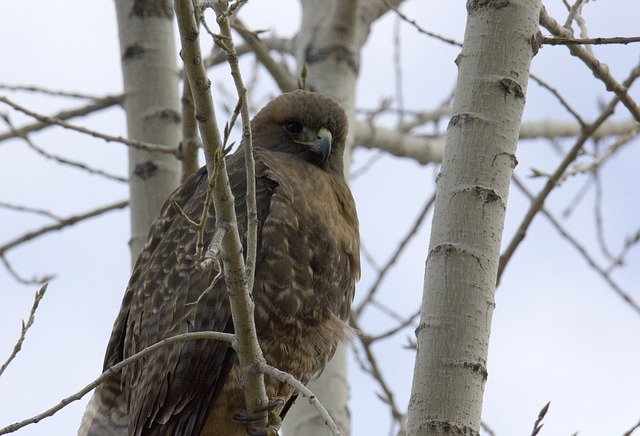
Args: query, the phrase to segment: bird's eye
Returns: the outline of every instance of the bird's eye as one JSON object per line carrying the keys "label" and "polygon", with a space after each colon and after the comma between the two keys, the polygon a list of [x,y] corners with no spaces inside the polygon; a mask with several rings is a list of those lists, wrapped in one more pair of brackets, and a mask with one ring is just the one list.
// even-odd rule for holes
{"label": "bird's eye", "polygon": [[284,124],[284,126],[287,132],[293,134],[298,134],[302,132],[304,128],[304,126],[299,122],[293,121],[289,121]]}

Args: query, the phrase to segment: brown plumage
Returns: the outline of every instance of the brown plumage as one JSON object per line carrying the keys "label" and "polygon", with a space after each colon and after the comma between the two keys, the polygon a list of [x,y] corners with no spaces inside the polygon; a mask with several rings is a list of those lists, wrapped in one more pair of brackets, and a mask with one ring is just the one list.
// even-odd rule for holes
{"label": "brown plumage", "polygon": [[[347,127],[347,116],[334,100],[316,93],[297,91],[277,97],[258,113],[252,122],[258,213],[257,265],[253,291],[256,324],[260,345],[268,363],[290,373],[305,383],[318,376],[346,333],[345,323],[360,272],[358,225],[354,203],[343,174],[343,156]],[[192,341],[163,349],[131,366],[98,388],[85,412],[79,433],[83,435],[240,435],[246,433],[244,427],[233,420],[233,414],[245,412],[235,353],[225,342]],[[164,338],[191,331],[233,331],[224,278],[215,279],[216,272],[213,267],[203,271],[196,269],[194,259],[196,231],[170,206],[170,200],[177,202],[190,217],[199,216],[206,192],[207,170],[202,168],[173,193],[151,228],[149,238],[136,263],[108,345],[104,367],[108,367]],[[246,230],[245,165],[243,151],[239,150],[226,159],[242,239]],[[292,389],[267,376],[265,380],[268,396],[292,398]],[[206,235],[207,241],[211,238],[214,219],[211,216]]]}

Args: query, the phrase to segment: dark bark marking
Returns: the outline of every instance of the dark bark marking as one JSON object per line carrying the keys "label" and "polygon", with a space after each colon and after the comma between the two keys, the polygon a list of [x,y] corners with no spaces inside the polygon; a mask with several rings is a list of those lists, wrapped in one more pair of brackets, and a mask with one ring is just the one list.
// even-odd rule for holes
{"label": "dark bark marking", "polygon": [[145,117],[147,119],[157,118],[162,121],[168,121],[176,123],[180,123],[182,119],[180,114],[175,110],[170,108],[166,108],[157,111]]}
{"label": "dark bark marking", "polygon": [[505,102],[506,100],[507,94],[513,94],[517,98],[524,98],[525,96],[521,85],[512,79],[510,78],[503,78],[498,82],[500,87],[503,91],[505,95]]}
{"label": "dark bark marking", "polygon": [[479,433],[475,431],[470,427],[453,424],[447,421],[431,420],[427,420],[424,424],[420,426],[426,428],[447,434],[473,436],[479,435]]}
{"label": "dark bark marking", "polygon": [[125,61],[129,60],[142,58],[145,52],[145,48],[139,43],[134,43],[126,48],[122,56],[122,60]]}
{"label": "dark bark marking", "polygon": [[466,5],[468,13],[482,9],[490,9],[499,10],[512,5],[510,0],[468,0]]}
{"label": "dark bark marking", "polygon": [[170,0],[134,0],[131,10],[130,15],[143,19],[152,17],[169,19],[173,19],[173,9]]}
{"label": "dark bark marking", "polygon": [[146,180],[153,176],[158,170],[158,167],[153,161],[149,160],[136,165],[133,172],[134,174],[144,180]]}
{"label": "dark bark marking", "polygon": [[506,156],[509,160],[509,164],[513,170],[516,166],[517,166],[519,162],[514,154],[505,152],[501,152],[496,155],[493,160],[492,165],[495,164],[496,160],[501,156]]}
{"label": "dark bark marking", "polygon": [[485,366],[480,363],[476,362],[463,362],[463,367],[481,375],[484,381],[486,381],[488,377],[488,372]]}
{"label": "dark bark marking", "polygon": [[449,127],[458,126],[460,126],[468,122],[475,121],[480,119],[481,118],[477,116],[469,113],[461,113],[463,114],[459,114],[452,116],[449,122]]}
{"label": "dark bark marking", "polygon": [[335,45],[326,47],[316,50],[315,51],[311,45],[308,45],[305,50],[305,61],[308,65],[325,60],[331,57],[335,58],[340,63],[345,63],[357,76],[359,72],[359,63],[355,53],[350,48],[340,45]]}

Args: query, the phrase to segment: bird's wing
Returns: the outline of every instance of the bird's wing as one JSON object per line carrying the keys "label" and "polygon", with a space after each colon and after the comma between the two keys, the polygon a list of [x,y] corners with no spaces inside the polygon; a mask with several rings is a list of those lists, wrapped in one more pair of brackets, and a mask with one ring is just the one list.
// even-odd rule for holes
{"label": "bird's wing", "polygon": [[[200,215],[207,187],[207,173],[203,168],[171,195],[151,229],[149,238],[136,263],[109,344],[105,361],[107,367],[165,338],[192,331],[215,331],[232,332],[233,328],[224,278],[214,267],[203,271],[196,269],[193,257],[196,247],[196,231],[171,205],[175,201],[188,216],[197,221]],[[153,434],[174,435],[199,434],[237,356],[228,344],[223,342],[197,340],[166,347],[128,367],[122,374],[121,382],[129,394],[130,434]],[[226,161],[232,190],[236,199],[236,211],[241,238],[244,238],[247,217],[245,200],[246,182],[242,152],[233,155]],[[261,172],[259,160],[256,189],[259,220],[259,249],[261,229],[276,183]],[[214,229],[215,217],[210,217],[205,234],[205,245],[210,240]]]}

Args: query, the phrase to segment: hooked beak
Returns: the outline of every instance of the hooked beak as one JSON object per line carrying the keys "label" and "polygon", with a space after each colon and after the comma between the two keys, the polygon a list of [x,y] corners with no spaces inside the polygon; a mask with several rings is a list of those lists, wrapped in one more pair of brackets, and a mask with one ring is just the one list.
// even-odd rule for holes
{"label": "hooked beak", "polygon": [[311,129],[305,128],[301,134],[301,139],[294,139],[295,142],[308,146],[317,154],[321,157],[323,163],[326,161],[331,151],[332,143],[332,134],[327,128],[320,128],[317,132],[313,132]]}

